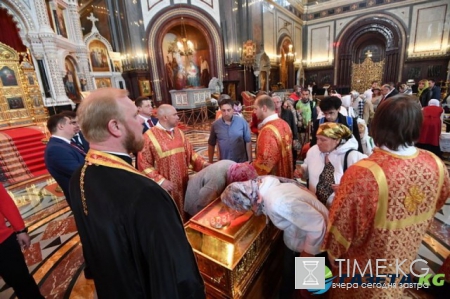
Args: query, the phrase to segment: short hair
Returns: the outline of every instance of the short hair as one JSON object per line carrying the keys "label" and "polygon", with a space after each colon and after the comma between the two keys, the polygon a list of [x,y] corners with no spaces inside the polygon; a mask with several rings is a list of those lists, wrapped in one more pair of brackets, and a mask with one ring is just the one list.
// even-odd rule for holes
{"label": "short hair", "polygon": [[65,115],[63,116],[70,118],[68,119],[73,119],[77,118],[76,112],[75,111],[71,111],[68,110],[60,112],[60,114]]}
{"label": "short hair", "polygon": [[57,126],[66,122],[66,118],[70,119],[70,117],[62,113],[60,113],[50,116],[50,117],[47,121],[47,128],[50,133],[53,134],[57,132]]}
{"label": "short hair", "polygon": [[385,146],[392,150],[397,150],[401,146],[412,146],[419,139],[423,118],[421,108],[414,97],[404,94],[399,94],[384,101],[377,107],[377,111],[371,123],[370,130],[370,134],[377,146]]}
{"label": "short hair", "polygon": [[308,92],[308,94],[310,94],[310,90],[306,88],[304,89],[302,89],[301,92]]}
{"label": "short hair", "polygon": [[391,90],[391,85],[389,84],[384,84],[380,87],[383,89],[384,88],[389,88],[387,89]]}
{"label": "short hair", "polygon": [[254,104],[261,108],[262,107],[265,105],[270,111],[275,111],[275,105],[271,97],[267,95],[261,95],[257,97]]}
{"label": "short hair", "polygon": [[113,88],[101,88],[94,91],[86,98],[82,101],[77,111],[78,121],[84,136],[89,142],[101,142],[106,140],[109,137],[108,124],[111,119],[115,119],[123,122],[125,118],[118,101],[119,98],[128,97],[128,91],[123,89]]}
{"label": "short hair", "polygon": [[434,78],[429,78],[428,81],[430,81],[434,83],[436,82]]}
{"label": "short hair", "polygon": [[272,98],[273,102],[276,98],[280,100],[280,103],[284,103],[284,99],[283,101],[279,95],[273,95]]}
{"label": "short hair", "polygon": [[323,112],[332,110],[333,109],[339,110],[342,104],[342,103],[341,99],[335,96],[329,96],[320,101],[319,106],[320,108]]}
{"label": "short hair", "polygon": [[378,84],[378,82],[379,81],[375,80],[371,82],[372,86],[375,82],[376,83]]}
{"label": "short hair", "polygon": [[219,98],[218,99],[219,104],[222,100],[227,99],[231,99],[231,97],[227,94],[220,94]]}
{"label": "short hair", "polygon": [[136,99],[134,102],[137,108],[138,107],[142,107],[143,103],[143,101],[150,101],[152,100],[148,97],[144,96],[141,96],[137,98]]}
{"label": "short hair", "polygon": [[236,102],[231,99],[231,98],[223,98],[219,103],[219,107],[222,107],[224,105],[230,105],[232,108],[235,103]]}

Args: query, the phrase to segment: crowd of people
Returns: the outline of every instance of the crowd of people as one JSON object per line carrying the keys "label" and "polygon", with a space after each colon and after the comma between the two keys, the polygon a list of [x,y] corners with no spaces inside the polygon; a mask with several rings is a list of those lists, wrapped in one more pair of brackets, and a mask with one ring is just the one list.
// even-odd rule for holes
{"label": "crowd of people", "polygon": [[[279,298],[291,298],[295,288],[292,274],[295,256],[305,257],[327,252],[332,270],[336,270],[336,259],[348,259],[350,264],[366,265],[372,258],[413,261],[428,226],[450,194],[450,179],[446,168],[441,160],[438,142],[443,112],[439,104],[433,79],[419,85],[417,98],[408,94],[410,89],[404,87],[401,93],[390,84],[379,85],[376,81],[362,94],[355,91],[343,97],[335,91],[318,102],[313,101],[310,89],[296,87],[293,94],[286,98],[261,92],[255,98],[251,125],[240,114],[239,105],[225,95],[221,96],[218,104],[220,113],[211,126],[208,142],[208,158],[197,153],[178,125],[179,119],[176,109],[168,104],[159,105],[155,116],[151,99],[139,98],[133,103],[124,89],[105,88],[94,91],[83,101],[76,112],[64,112],[50,117],[47,124],[51,136],[45,154],[46,167],[61,187],[76,220],[86,262],[85,277],[94,279],[98,298],[205,298],[205,287],[192,250],[182,225],[219,196],[224,204],[239,211],[253,210],[257,214],[265,214],[284,234],[283,281]],[[332,291],[332,296],[348,298],[362,296],[373,298],[374,293],[399,294],[401,289],[376,290],[360,289],[344,292],[338,289]],[[21,236],[23,223],[16,215],[13,226],[22,245],[27,246],[27,240]],[[297,160],[297,152],[309,141],[309,148],[303,161]],[[251,132],[257,134],[255,153],[252,149]],[[381,273],[393,273],[392,267],[386,267]],[[4,240],[12,232],[4,230]],[[197,173],[189,177],[189,168]],[[406,262],[402,270],[409,274]],[[18,274],[26,278],[27,271]]]}

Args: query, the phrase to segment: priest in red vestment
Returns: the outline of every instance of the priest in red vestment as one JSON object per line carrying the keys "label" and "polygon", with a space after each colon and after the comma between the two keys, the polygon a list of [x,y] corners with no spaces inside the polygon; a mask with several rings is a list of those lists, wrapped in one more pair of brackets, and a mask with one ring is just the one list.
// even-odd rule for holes
{"label": "priest in red vestment", "polygon": [[197,172],[201,170],[209,164],[199,155],[194,151],[192,146],[185,136],[183,132],[177,127],[179,120],[176,109],[170,105],[164,104],[158,107],[158,122],[156,126],[147,131],[144,135],[144,147],[142,151],[138,153],[138,164],[139,170],[143,172],[171,194],[181,214],[184,221],[186,221],[188,216],[184,212],[184,199],[188,181],[188,170],[190,166]]}
{"label": "priest in red vestment", "polygon": [[275,111],[275,105],[270,96],[266,95],[261,95],[255,100],[254,111],[258,119],[262,121],[259,127],[259,134],[257,140],[257,149],[256,160],[252,163],[259,175],[273,175],[288,178],[293,178],[293,167],[292,144],[293,139],[291,130],[288,124],[282,119],[280,119]]}
{"label": "priest in red vestment", "polygon": [[[330,210],[328,228],[323,247],[328,253],[335,275],[349,275],[345,282],[355,282],[353,269],[357,269],[355,274],[362,274],[362,282],[396,283],[395,287],[384,288],[380,287],[336,288],[331,289],[331,298],[403,298],[405,287],[400,287],[399,283],[414,282],[408,275],[421,273],[413,262],[416,258],[420,244],[434,216],[443,206],[450,193],[450,179],[447,169],[441,160],[433,154],[415,147],[414,142],[418,140],[423,117],[420,107],[409,95],[398,95],[380,104],[371,125],[371,134],[377,147],[369,158],[364,159],[349,167],[342,178]],[[371,273],[373,277],[366,280],[364,276]],[[420,264],[419,268],[427,268]],[[400,274],[398,278],[391,276]]]}

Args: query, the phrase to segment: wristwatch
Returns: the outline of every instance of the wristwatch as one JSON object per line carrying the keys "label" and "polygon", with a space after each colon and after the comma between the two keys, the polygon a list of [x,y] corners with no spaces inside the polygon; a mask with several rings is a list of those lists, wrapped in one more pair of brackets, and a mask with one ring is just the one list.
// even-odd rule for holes
{"label": "wristwatch", "polygon": [[28,229],[26,226],[25,228],[19,231],[15,232],[16,236],[18,234],[24,233],[28,233]]}

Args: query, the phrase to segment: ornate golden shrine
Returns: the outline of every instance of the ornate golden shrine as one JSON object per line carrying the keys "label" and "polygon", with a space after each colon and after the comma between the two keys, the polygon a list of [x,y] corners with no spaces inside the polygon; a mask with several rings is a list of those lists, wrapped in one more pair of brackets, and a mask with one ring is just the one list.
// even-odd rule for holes
{"label": "ornate golden shrine", "polygon": [[[251,211],[240,215],[229,212],[218,198],[189,220],[185,226],[187,236],[196,256],[200,272],[205,282],[207,298],[234,298],[271,298],[281,275],[281,266],[282,232],[265,219],[265,215],[255,216]],[[211,218],[221,218],[225,213],[229,223],[219,229],[212,226]],[[271,283],[267,284],[268,279]]]}
{"label": "ornate golden shrine", "polygon": [[369,53],[362,64],[352,63],[352,68],[351,89],[362,93],[371,86],[373,81],[381,81],[384,67],[384,60],[377,62],[373,62],[371,58]]}
{"label": "ornate golden shrine", "polygon": [[[27,124],[40,123],[46,121],[47,117],[46,110],[42,102],[42,97],[39,86],[34,67],[28,59],[28,53],[18,53],[12,48],[0,42],[0,127],[14,126]],[[19,61],[22,57],[22,62]]]}

